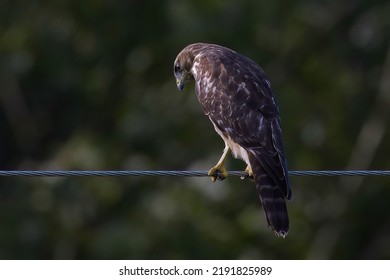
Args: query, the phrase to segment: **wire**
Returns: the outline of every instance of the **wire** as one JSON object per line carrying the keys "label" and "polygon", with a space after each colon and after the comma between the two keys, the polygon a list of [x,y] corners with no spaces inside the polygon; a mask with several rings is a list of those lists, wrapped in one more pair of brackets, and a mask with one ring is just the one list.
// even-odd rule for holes
{"label": "wire", "polygon": [[[207,171],[178,171],[156,170],[135,170],[127,171],[123,170],[113,171],[109,171],[105,170],[101,171],[96,170],[92,171],[69,170],[71,171],[55,170],[51,171],[47,170],[31,171],[33,170],[8,171],[0,170],[0,177],[74,177],[82,177],[86,176],[93,177],[107,177],[130,176],[165,176],[188,177],[205,177],[209,176]],[[289,176],[367,176],[390,176],[390,170],[317,170],[313,170],[311,171],[289,171]],[[244,177],[248,175],[242,171],[229,171],[229,176],[237,176]]]}

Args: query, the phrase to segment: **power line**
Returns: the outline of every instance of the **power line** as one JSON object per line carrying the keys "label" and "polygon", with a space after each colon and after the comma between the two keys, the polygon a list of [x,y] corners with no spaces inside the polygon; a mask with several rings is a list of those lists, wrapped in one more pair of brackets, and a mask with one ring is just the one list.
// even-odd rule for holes
{"label": "power line", "polygon": [[[63,170],[22,170],[18,171],[12,170],[13,171],[0,170],[0,177],[83,177],[87,176],[90,177],[100,177],[141,176],[158,176],[193,177],[205,177],[209,176],[207,171],[199,170],[190,171],[146,170],[101,170],[103,171],[95,170],[90,171],[72,170],[67,171]],[[303,171],[289,171],[289,176],[315,176],[319,177],[326,176],[390,176],[390,170],[309,170]],[[229,171],[230,176],[244,176],[247,174],[242,171]]]}

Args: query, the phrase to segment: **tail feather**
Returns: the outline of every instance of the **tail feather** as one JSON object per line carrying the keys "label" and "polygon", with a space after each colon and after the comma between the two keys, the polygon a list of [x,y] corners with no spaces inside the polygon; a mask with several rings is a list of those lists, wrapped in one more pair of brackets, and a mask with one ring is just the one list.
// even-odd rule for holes
{"label": "tail feather", "polygon": [[268,224],[273,230],[277,236],[285,237],[287,235],[289,228],[289,221],[287,209],[285,200],[285,196],[282,191],[280,187],[275,183],[271,176],[267,174],[265,170],[262,166],[256,159],[252,154],[249,158],[256,186],[260,199]]}

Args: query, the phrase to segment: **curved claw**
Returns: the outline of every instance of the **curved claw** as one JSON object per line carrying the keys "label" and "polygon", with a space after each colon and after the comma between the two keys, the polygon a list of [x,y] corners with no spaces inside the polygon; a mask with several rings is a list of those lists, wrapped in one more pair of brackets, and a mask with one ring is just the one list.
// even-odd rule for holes
{"label": "curved claw", "polygon": [[240,177],[241,180],[248,180],[252,182],[254,182],[254,178],[252,170],[250,166],[248,165],[245,170],[244,172],[246,172],[246,175]]}
{"label": "curved claw", "polygon": [[228,175],[228,173],[224,166],[219,166],[217,165],[209,170],[208,175],[212,178],[210,179],[214,182],[217,180],[221,181],[225,179]]}

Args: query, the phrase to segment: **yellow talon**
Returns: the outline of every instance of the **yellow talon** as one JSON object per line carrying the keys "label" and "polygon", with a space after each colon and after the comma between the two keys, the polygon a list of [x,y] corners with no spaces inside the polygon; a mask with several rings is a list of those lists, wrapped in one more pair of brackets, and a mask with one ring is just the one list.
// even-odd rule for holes
{"label": "yellow talon", "polygon": [[240,179],[243,180],[248,179],[253,182],[254,181],[253,172],[250,166],[248,164],[244,172],[247,173],[245,176],[241,176]]}
{"label": "yellow talon", "polygon": [[208,173],[209,176],[211,176],[211,180],[214,182],[217,180],[221,180],[221,181],[225,179],[228,175],[228,173],[226,169],[222,163],[221,165],[217,164],[217,165],[210,169]]}

